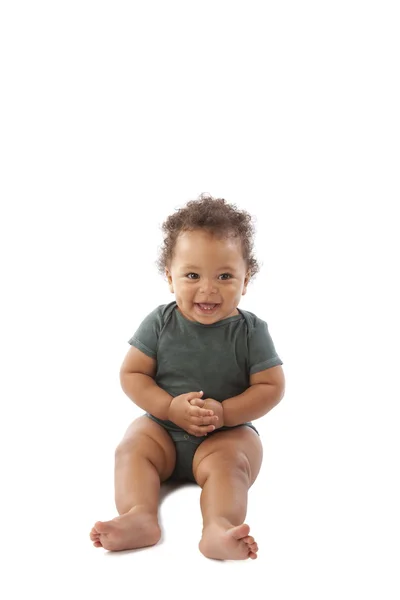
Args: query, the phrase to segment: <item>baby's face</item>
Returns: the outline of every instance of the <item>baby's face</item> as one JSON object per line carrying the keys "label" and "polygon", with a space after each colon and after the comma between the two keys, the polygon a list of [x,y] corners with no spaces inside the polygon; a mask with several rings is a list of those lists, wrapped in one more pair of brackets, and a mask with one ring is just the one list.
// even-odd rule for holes
{"label": "baby's face", "polygon": [[[205,324],[211,324],[231,316],[238,314],[237,308],[242,295],[246,294],[249,277],[246,271],[246,264],[242,255],[241,244],[240,240],[234,238],[220,240],[204,230],[184,231],[177,240],[171,265],[166,271],[171,292],[175,294],[177,305],[181,312],[187,319]],[[206,303],[217,304],[212,310],[201,310],[200,303]]]}

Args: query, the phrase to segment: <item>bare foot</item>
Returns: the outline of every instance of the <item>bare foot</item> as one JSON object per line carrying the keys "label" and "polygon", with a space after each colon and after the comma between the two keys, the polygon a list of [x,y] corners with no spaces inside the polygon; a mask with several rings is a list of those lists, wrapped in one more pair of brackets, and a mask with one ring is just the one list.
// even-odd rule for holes
{"label": "bare foot", "polygon": [[203,555],[209,558],[224,560],[257,559],[258,546],[255,542],[253,537],[249,535],[250,529],[248,525],[244,524],[229,528],[225,527],[218,523],[211,523],[203,529],[202,539],[199,544],[199,548]]}
{"label": "bare foot", "polygon": [[161,531],[156,519],[153,514],[148,513],[138,512],[134,510],[117,517],[110,521],[104,522],[100,521],[96,522],[90,533],[90,537],[95,547],[102,547],[110,551],[116,551],[132,549],[154,545],[158,542],[161,536]]}

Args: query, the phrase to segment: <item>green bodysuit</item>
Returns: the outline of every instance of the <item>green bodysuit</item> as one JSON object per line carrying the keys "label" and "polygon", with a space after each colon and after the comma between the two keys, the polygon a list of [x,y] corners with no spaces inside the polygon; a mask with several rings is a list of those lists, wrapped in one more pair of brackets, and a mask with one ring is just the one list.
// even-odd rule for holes
{"label": "green bodysuit", "polygon": [[[177,303],[174,301],[168,304],[160,305],[145,318],[129,341],[130,344],[157,361],[157,371],[154,379],[157,385],[174,397],[185,393],[203,390],[203,400],[209,397],[221,402],[226,399],[243,393],[250,385],[249,380],[250,375],[283,363],[277,354],[268,329],[267,323],[252,313],[238,308],[239,314],[208,325],[186,319],[177,308]],[[169,420],[163,421],[151,415],[152,418],[169,430],[182,432],[182,429]]]}

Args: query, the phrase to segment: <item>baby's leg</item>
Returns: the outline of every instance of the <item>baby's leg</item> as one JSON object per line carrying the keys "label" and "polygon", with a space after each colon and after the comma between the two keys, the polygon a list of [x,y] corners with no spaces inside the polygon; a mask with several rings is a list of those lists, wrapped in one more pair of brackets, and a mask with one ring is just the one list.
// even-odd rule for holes
{"label": "baby's leg", "polygon": [[169,478],[174,469],[176,457],[175,446],[169,434],[157,423],[144,415],[137,419],[130,425],[116,451],[115,460],[115,500],[117,509],[120,516],[110,521],[104,522],[96,522],[91,532],[90,536],[95,546],[101,546],[109,550],[124,550],[157,544],[161,536],[161,532],[158,522],[158,511],[160,487],[160,483]]}
{"label": "baby's leg", "polygon": [[198,548],[207,557],[215,559],[257,559],[258,546],[250,532],[249,526],[244,522],[247,510],[248,491],[258,475],[262,461],[263,450],[259,437],[250,427],[243,426],[214,433],[199,446],[194,456],[193,471],[196,481],[202,488],[200,500],[203,519],[203,534]]}

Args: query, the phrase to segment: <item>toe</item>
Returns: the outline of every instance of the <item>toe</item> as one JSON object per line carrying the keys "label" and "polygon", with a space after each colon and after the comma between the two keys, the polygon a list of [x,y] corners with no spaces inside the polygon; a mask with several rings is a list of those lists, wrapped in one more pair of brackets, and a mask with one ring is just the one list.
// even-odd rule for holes
{"label": "toe", "polygon": [[95,531],[96,529],[98,534],[102,534],[107,533],[110,531],[110,527],[109,527],[108,523],[106,523],[98,521],[98,522],[95,523],[94,527]]}
{"label": "toe", "polygon": [[100,535],[97,531],[93,529],[90,533],[90,539],[94,541],[99,539]]}
{"label": "toe", "polygon": [[249,545],[254,544],[254,540],[255,541],[253,537],[251,536],[247,536],[242,540],[245,542],[249,544]]}
{"label": "toe", "polygon": [[241,525],[236,527],[232,529],[232,534],[235,539],[241,540],[249,535],[250,528],[247,524],[243,524]]}

